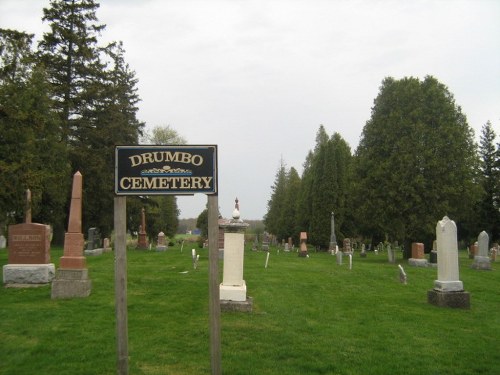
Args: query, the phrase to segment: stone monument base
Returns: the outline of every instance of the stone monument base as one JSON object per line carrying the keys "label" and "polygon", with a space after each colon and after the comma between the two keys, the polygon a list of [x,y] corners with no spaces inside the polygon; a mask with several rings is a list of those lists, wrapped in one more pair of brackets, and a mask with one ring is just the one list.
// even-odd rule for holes
{"label": "stone monument base", "polygon": [[164,245],[162,246],[161,244],[160,246],[156,246],[156,251],[159,252],[163,252],[167,250],[168,248],[169,247]]}
{"label": "stone monument base", "polygon": [[410,258],[407,263],[411,266],[420,267],[426,267],[428,266],[428,262],[427,259]]}
{"label": "stone monument base", "polygon": [[464,291],[444,292],[434,289],[427,292],[428,303],[440,307],[458,308],[469,309],[470,307],[470,296],[469,292]]}
{"label": "stone monument base", "polygon": [[102,248],[98,248],[96,249],[88,250],[84,250],[84,255],[89,256],[98,256],[103,254],[104,249]]}
{"label": "stone monument base", "polygon": [[308,253],[307,251],[300,251],[298,254],[299,257],[307,257]]}
{"label": "stone monument base", "polygon": [[253,306],[253,301],[252,297],[247,297],[246,301],[239,301],[221,300],[220,303],[220,307],[221,311],[228,312],[252,312]]}
{"label": "stone monument base", "polygon": [[247,300],[246,294],[247,290],[245,281],[243,279],[243,284],[238,286],[220,284],[220,300],[239,302],[243,302]]}
{"label": "stone monument base", "polygon": [[88,269],[64,269],[58,268],[56,277],[52,283],[51,297],[52,299],[65,298],[86,297],[90,295],[91,289],[91,281],[88,277]]}
{"label": "stone monument base", "polygon": [[485,256],[474,256],[474,261],[472,265],[471,266],[472,269],[485,270],[491,270],[491,261],[489,257]]}
{"label": "stone monument base", "polygon": [[53,263],[47,264],[8,264],[3,266],[3,281],[6,287],[30,287],[43,286],[48,284],[55,278],[55,267]]}

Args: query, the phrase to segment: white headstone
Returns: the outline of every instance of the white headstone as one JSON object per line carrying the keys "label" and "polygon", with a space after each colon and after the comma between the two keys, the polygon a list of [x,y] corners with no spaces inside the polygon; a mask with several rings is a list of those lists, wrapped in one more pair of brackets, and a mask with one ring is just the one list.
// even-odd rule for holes
{"label": "white headstone", "polygon": [[478,256],[488,257],[489,242],[489,238],[488,234],[484,231],[483,231],[479,234],[478,239]]}
{"label": "white headstone", "polygon": [[436,231],[438,258],[438,280],[435,280],[434,289],[445,292],[458,291],[463,291],[463,284],[459,279],[458,245],[457,240],[457,228],[455,223],[446,216],[436,224]]}
{"label": "white headstone", "polygon": [[6,248],[6,239],[4,235],[1,235],[0,238],[0,248]]}
{"label": "white headstone", "polygon": [[470,268],[476,269],[485,270],[491,270],[491,261],[489,255],[489,238],[488,234],[483,230],[478,237],[478,253],[474,257],[474,261]]}

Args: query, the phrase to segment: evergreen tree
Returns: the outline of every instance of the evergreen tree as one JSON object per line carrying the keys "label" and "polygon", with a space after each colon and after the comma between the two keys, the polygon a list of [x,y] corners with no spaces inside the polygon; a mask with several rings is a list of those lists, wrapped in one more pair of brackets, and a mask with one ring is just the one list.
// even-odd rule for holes
{"label": "evergreen tree", "polygon": [[63,140],[70,143],[76,138],[80,120],[84,114],[85,110],[92,106],[93,94],[95,83],[100,81],[100,76],[104,67],[101,61],[97,41],[98,36],[105,26],[97,24],[96,11],[100,5],[92,0],[50,0],[50,8],[44,8],[42,20],[49,22],[50,32],[44,34],[42,39],[39,43],[39,57],[46,67],[50,82],[53,86],[53,91],[56,108],[61,117],[62,127],[61,131]]}
{"label": "evergreen tree", "polygon": [[491,240],[498,240],[500,237],[500,214],[498,202],[499,198],[498,186],[499,186],[498,178],[500,177],[497,152],[495,148],[495,141],[496,135],[489,120],[483,127],[480,140],[479,153],[481,164],[481,178],[480,178],[482,190],[481,198],[479,208],[480,208],[479,219],[480,227],[478,230],[485,230],[489,235]]}
{"label": "evergreen tree", "polygon": [[271,188],[272,190],[271,198],[268,202],[268,209],[264,219],[264,223],[268,232],[276,235],[279,241],[284,238],[286,230],[285,231],[283,220],[283,211],[285,207],[287,170],[282,159],[277,172],[274,184]]}
{"label": "evergreen tree", "polygon": [[283,232],[281,238],[287,241],[288,237],[292,237],[294,243],[299,243],[299,238],[300,228],[296,220],[299,214],[299,207],[298,205],[301,186],[301,180],[296,169],[292,166],[286,175],[286,188],[284,202],[284,207],[282,211],[280,220],[283,225]]}
{"label": "evergreen tree", "polygon": [[312,205],[312,210],[310,218],[310,242],[320,247],[327,248],[329,244],[331,226],[330,219],[332,210],[336,215],[336,230],[342,227],[347,213],[347,207],[349,199],[350,189],[351,152],[349,146],[337,132],[331,138],[324,141],[316,147],[316,150],[313,163],[313,180],[311,193]]}
{"label": "evergreen tree", "polygon": [[4,221],[7,214],[13,216],[10,221],[19,222],[23,221],[25,202],[25,191],[28,187],[32,192],[32,213],[34,221],[60,226],[64,217],[63,209],[66,201],[69,187],[69,168],[64,146],[59,141],[59,127],[58,118],[52,109],[51,93],[44,69],[36,64],[31,47],[32,35],[10,30],[0,30],[0,129],[0,171],[0,186],[2,186],[0,196],[0,222]]}
{"label": "evergreen tree", "polygon": [[124,49],[120,42],[103,47],[98,46],[98,36],[105,26],[98,23],[96,14],[99,4],[92,0],[51,0],[49,8],[45,8],[43,20],[49,22],[50,30],[39,43],[39,59],[46,66],[53,93],[55,108],[60,117],[60,138],[67,146],[72,172],[79,170],[84,177],[84,197],[83,214],[84,228],[97,226],[106,237],[110,234],[113,224],[114,146],[118,144],[136,144],[144,126],[136,117],[138,98],[135,74],[124,61]]}
{"label": "evergreen tree", "polygon": [[473,133],[460,109],[456,104],[452,95],[445,86],[429,75],[422,81],[415,78],[406,78],[399,80],[385,78],[375,101],[370,120],[365,125],[357,152],[356,176],[358,180],[357,189],[358,221],[362,223],[366,235],[387,235],[389,240],[405,240],[407,250],[410,242],[425,242],[429,248],[434,238],[436,222],[446,214],[462,226],[470,217],[475,190],[474,183],[474,169],[477,161]]}

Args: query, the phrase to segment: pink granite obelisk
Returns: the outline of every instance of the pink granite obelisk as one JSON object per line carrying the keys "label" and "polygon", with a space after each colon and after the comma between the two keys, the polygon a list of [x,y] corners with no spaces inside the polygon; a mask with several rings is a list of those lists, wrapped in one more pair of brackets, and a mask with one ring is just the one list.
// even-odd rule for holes
{"label": "pink granite obelisk", "polygon": [[84,247],[84,236],[82,232],[82,176],[80,172],[76,172],[73,177],[73,183],[69,218],[68,229],[65,235],[64,246],[64,254],[60,260],[60,267],[64,269],[82,269],[86,268],[86,260],[83,255]]}
{"label": "pink granite obelisk", "polygon": [[60,267],[57,271],[56,279],[52,282],[52,291],[51,295],[53,299],[60,298],[87,297],[90,293],[91,289],[91,281],[88,277],[88,270],[86,267],[86,260],[83,255],[84,247],[84,237],[82,231],[82,176],[80,172],[76,172],[73,177],[73,184],[69,218],[68,229],[65,235],[63,256],[60,259]]}

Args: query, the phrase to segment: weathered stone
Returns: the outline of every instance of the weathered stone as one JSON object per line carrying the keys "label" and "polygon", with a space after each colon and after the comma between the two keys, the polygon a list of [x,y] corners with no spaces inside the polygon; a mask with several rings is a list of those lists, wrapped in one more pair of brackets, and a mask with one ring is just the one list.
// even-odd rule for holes
{"label": "weathered stone", "polygon": [[[58,278],[52,282],[51,297],[53,299],[63,299],[83,297],[89,296],[91,291],[91,280],[84,276],[86,270],[64,270],[58,269]],[[62,270],[65,275],[59,275]],[[67,274],[71,271],[71,275]]]}
{"label": "weathered stone", "polygon": [[221,300],[220,303],[220,307],[221,311],[226,312],[251,312],[253,308],[253,301],[252,297],[247,297],[246,301],[241,301]]}
{"label": "weathered stone", "polygon": [[470,295],[467,291],[445,292],[433,289],[428,291],[427,295],[429,303],[436,306],[441,307],[457,308],[470,309]]}
{"label": "weathered stone", "polygon": [[15,286],[43,285],[47,285],[54,279],[55,273],[55,268],[54,264],[51,263],[47,264],[9,264],[3,266],[3,281],[6,287]]}
{"label": "weathered stone", "polygon": [[410,258],[409,260],[408,258],[408,263],[410,266],[419,267],[426,267],[428,266],[428,262],[427,259],[422,259]]}

